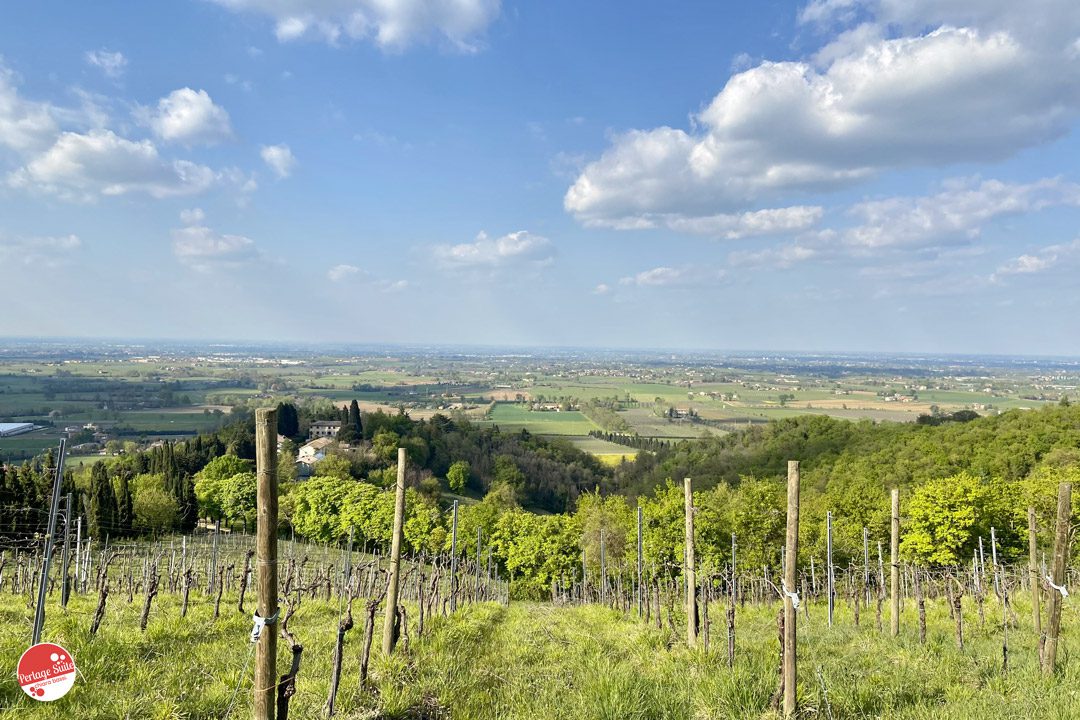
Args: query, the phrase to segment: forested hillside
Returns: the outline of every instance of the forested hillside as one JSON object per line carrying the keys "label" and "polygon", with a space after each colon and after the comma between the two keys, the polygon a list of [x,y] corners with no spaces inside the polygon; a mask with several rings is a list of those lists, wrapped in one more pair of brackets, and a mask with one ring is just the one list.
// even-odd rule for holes
{"label": "forested hillside", "polygon": [[[293,440],[285,441],[280,460],[282,526],[318,542],[341,542],[352,534],[357,544],[385,545],[389,540],[398,447],[407,449],[409,496],[405,535],[409,551],[439,553],[449,549],[449,492],[465,499],[459,514],[459,533],[470,540],[479,533],[497,568],[515,581],[516,593],[543,597],[555,581],[571,581],[581,573],[582,551],[589,572],[599,572],[600,537],[603,532],[608,575],[630,574],[636,505],[643,507],[645,558],[654,571],[677,574],[682,550],[682,477],[694,480],[698,555],[705,569],[722,570],[730,559],[732,534],[737,537],[740,568],[778,567],[784,530],[783,479],[788,459],[802,461],[801,543],[805,560],[825,557],[825,513],[833,514],[834,558],[839,563],[862,563],[864,527],[873,547],[887,536],[889,488],[900,487],[904,528],[901,550],[906,559],[929,566],[968,562],[974,549],[994,528],[1000,554],[1011,559],[1023,551],[1027,506],[1035,507],[1042,535],[1051,525],[1055,487],[1060,480],[1080,477],[1080,410],[1065,403],[1037,411],[1013,411],[998,416],[913,424],[850,422],[818,416],[783,420],[715,439],[681,443],[638,453],[637,460],[609,469],[565,442],[474,425],[442,416],[415,422],[403,414],[346,414],[342,433],[352,444],[335,446],[314,466],[314,478],[295,481]],[[64,492],[74,492],[89,533],[100,538],[191,530],[201,517],[243,529],[254,520],[253,426],[243,418],[216,433],[102,461],[65,479]],[[25,465],[0,469],[0,533],[19,536],[42,531],[50,456]],[[286,410],[283,431],[294,435],[317,414],[302,408],[297,416]],[[474,557],[472,539],[458,550]]]}

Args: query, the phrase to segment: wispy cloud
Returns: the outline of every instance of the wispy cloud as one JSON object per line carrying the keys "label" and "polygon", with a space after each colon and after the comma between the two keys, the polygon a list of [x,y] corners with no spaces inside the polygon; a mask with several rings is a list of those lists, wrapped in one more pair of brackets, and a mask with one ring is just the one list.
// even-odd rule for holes
{"label": "wispy cloud", "polygon": [[118,79],[123,76],[128,64],[128,60],[121,52],[104,49],[86,51],[84,57],[87,63],[101,70],[105,76],[111,79]]}
{"label": "wispy cloud", "polygon": [[515,266],[543,267],[553,262],[555,254],[554,246],[549,239],[526,231],[516,231],[493,239],[483,232],[479,234],[474,242],[451,245],[438,245],[433,248],[433,254],[437,262],[446,269],[492,270]]}

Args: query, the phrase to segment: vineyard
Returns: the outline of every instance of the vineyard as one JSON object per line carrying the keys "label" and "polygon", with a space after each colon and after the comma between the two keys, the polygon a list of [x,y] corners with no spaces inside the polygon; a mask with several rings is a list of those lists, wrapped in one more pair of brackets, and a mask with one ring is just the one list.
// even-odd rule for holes
{"label": "vineyard", "polygon": [[[1080,620],[1064,589],[1078,578],[1064,566],[1064,545],[1055,546],[1051,569],[1043,568],[1034,539],[1028,567],[997,562],[996,539],[967,566],[927,568],[864,552],[864,563],[784,565],[781,577],[739,569],[737,537],[732,539],[733,563],[722,569],[694,563],[692,496],[688,480],[685,566],[673,573],[642,562],[608,566],[603,532],[597,574],[583,557],[581,572],[553,583],[550,603],[518,602],[491,564],[481,536],[471,562],[454,539],[451,553],[401,558],[395,579],[394,553],[282,539],[277,544],[279,621],[264,625],[280,639],[273,691],[278,718],[707,718],[779,716],[783,712],[785,673],[800,667],[791,714],[803,717],[1068,717],[1078,712],[1075,630]],[[7,672],[0,686],[0,715],[23,718],[249,718],[253,712],[253,627],[258,544],[251,535],[205,532],[153,542],[57,544],[56,566],[47,583],[45,637],[71,650],[82,675],[70,695],[52,704],[33,703]],[[5,658],[15,659],[29,643],[42,558],[40,544],[29,538],[4,550],[0,565],[0,647]],[[399,584],[389,651],[378,641],[392,581]],[[785,654],[785,631],[798,625],[797,653]],[[1062,500],[1067,524],[1069,500],[1063,486]]]}
{"label": "vineyard", "polygon": [[[698,646],[688,648],[679,583],[647,580],[639,614],[634,586],[610,582],[563,588],[554,603],[508,603],[501,584],[465,565],[459,570],[460,607],[451,613],[447,562],[418,559],[404,571],[402,641],[393,657],[383,656],[375,639],[366,683],[360,680],[372,606],[378,635],[386,558],[356,552],[350,558],[339,549],[282,541],[284,634],[304,647],[288,714],[301,718],[323,717],[334,673],[337,638],[351,616],[353,626],[343,634],[342,668],[334,715],[344,718],[695,718],[760,717],[775,713],[780,647],[777,637],[778,596],[764,575],[737,576],[734,604],[725,578],[702,578]],[[991,567],[921,574],[917,600],[914,568],[904,567],[899,637],[889,635],[890,608],[875,564],[868,589],[859,566],[837,572],[832,626],[824,578],[804,576],[806,589],[799,612],[799,712],[806,717],[1070,717],[1078,713],[1075,629],[1080,619],[1071,603],[1064,603],[1060,669],[1051,679],[1039,671],[1040,636],[1033,627],[1027,568]],[[0,716],[26,718],[202,718],[251,717],[251,591],[241,587],[250,536],[220,539],[216,577],[212,577],[213,540],[206,535],[163,543],[93,550],[73,575],[67,608],[61,605],[62,585],[55,579],[47,606],[46,637],[72,650],[82,676],[66,699],[39,705],[25,697],[9,672],[0,684]],[[26,648],[32,627],[35,555],[6,553],[0,593],[0,652],[9,664]],[[103,587],[110,588],[98,627],[93,631]],[[289,645],[278,660],[281,674],[290,667]]]}
{"label": "vineyard", "polygon": [[[202,521],[190,532],[162,536],[86,537],[63,466],[38,465],[41,479],[51,472],[50,508],[8,507],[0,556],[0,647],[10,663],[36,638],[62,644],[76,660],[81,675],[71,693],[55,703],[36,703],[7,672],[0,684],[0,713],[14,717],[159,718],[443,718],[954,717],[1070,714],[1080,702],[1064,689],[1076,678],[1076,613],[1067,591],[1079,578],[1070,563],[1074,524],[1071,472],[1044,466],[1023,485],[984,482],[964,474],[919,486],[903,505],[900,490],[864,495],[857,515],[834,510],[804,515],[802,464],[787,462],[786,497],[773,495],[784,481],[744,480],[735,497],[726,486],[695,493],[693,479],[660,487],[633,507],[625,496],[585,493],[572,515],[538,515],[502,501],[511,490],[497,487],[475,505],[443,511],[411,489],[409,450],[399,446],[396,465],[377,472],[394,478],[392,490],[348,479],[316,478],[280,489],[275,409],[258,409],[251,430],[255,472],[250,475],[254,535]],[[719,534],[718,507],[737,498],[731,533]],[[196,489],[204,487],[208,469],[241,463],[226,453],[197,473]],[[89,515],[99,529],[120,527],[103,523],[93,496]],[[281,514],[278,499],[292,495],[290,510]],[[104,464],[88,473],[108,483]],[[1002,500],[1027,500],[1026,513]]]}

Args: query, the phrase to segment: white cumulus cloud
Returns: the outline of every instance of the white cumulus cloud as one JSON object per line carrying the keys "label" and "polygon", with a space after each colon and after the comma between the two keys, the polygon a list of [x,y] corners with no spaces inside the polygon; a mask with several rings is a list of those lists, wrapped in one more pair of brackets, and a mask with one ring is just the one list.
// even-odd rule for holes
{"label": "white cumulus cloud", "polygon": [[185,87],[174,91],[159,100],[156,109],[140,108],[138,115],[161,140],[189,145],[204,144],[213,144],[232,137],[232,131],[229,116],[226,110],[215,103],[206,91]]}
{"label": "white cumulus cloud", "polygon": [[478,39],[499,14],[501,0],[214,0],[219,4],[234,11],[249,11],[269,16],[275,22],[275,33],[279,41],[287,42],[305,38],[315,38],[336,45],[344,38],[351,40],[370,40],[385,49],[399,50],[420,42],[441,39],[464,51],[474,50]]}
{"label": "white cumulus cloud", "polygon": [[[943,26],[924,34],[883,39],[875,33],[863,33],[819,57],[819,62],[766,62],[734,75],[704,109],[693,116],[690,130],[670,127],[631,130],[615,137],[609,149],[585,167],[564,197],[564,208],[583,222],[628,227],[659,215],[702,217],[739,212],[794,194],[827,191],[896,168],[998,160],[1065,134],[1080,110],[1080,64],[1068,59],[1064,48],[1027,42],[1027,36],[996,25],[988,28]],[[831,3],[842,10],[854,3]]]}
{"label": "white cumulus cloud", "polygon": [[20,154],[24,154],[42,150],[48,147],[59,132],[59,127],[53,115],[53,110],[49,104],[25,100],[18,92],[16,85],[17,79],[14,73],[4,65],[0,57],[0,148],[6,148]]}
{"label": "white cumulus cloud", "polygon": [[273,171],[277,178],[282,179],[289,177],[296,164],[296,159],[287,144],[279,144],[278,145],[262,146],[260,153],[261,157],[267,166]]}
{"label": "white cumulus cloud", "polygon": [[1059,178],[1048,178],[1029,183],[1009,183],[998,180],[954,179],[946,182],[940,193],[919,197],[896,197],[857,203],[848,212],[860,222],[841,234],[843,241],[850,246],[867,250],[886,247],[923,247],[952,243],[978,237],[984,224],[1000,216],[1029,213],[1055,206],[1080,206],[1080,185],[1063,181]]}
{"label": "white cumulus cloud", "polygon": [[63,132],[51,148],[9,176],[9,185],[40,190],[73,199],[92,199],[99,195],[112,196],[133,193],[143,193],[158,198],[199,193],[206,190],[218,180],[218,175],[209,168],[187,160],[164,160],[150,140],[134,141],[123,138],[108,130],[93,130],[86,134]]}

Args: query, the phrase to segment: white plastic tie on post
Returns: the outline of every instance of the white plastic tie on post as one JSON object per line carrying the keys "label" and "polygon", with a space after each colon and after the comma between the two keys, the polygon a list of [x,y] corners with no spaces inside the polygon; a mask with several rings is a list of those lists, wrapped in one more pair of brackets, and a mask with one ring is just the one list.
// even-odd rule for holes
{"label": "white plastic tie on post", "polygon": [[257,612],[253,613],[253,626],[250,637],[250,643],[257,643],[261,636],[262,631],[265,625],[276,623],[280,614],[280,610],[269,618],[262,618]]}
{"label": "white plastic tie on post", "polygon": [[800,606],[800,602],[799,597],[797,592],[793,592],[789,591],[786,585],[786,581],[782,580],[782,586],[783,594],[788,597],[791,598],[792,602],[793,609],[797,611]]}
{"label": "white plastic tie on post", "polygon": [[1067,589],[1064,585],[1057,585],[1053,583],[1052,577],[1048,574],[1045,579],[1050,588],[1057,591],[1061,594],[1062,598],[1069,598],[1069,593]]}

